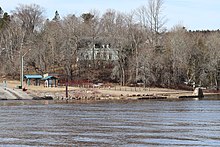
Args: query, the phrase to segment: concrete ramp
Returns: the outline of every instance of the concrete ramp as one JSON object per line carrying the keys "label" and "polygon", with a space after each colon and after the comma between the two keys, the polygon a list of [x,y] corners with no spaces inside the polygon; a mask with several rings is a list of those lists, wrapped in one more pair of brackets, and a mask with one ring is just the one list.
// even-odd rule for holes
{"label": "concrete ramp", "polygon": [[12,93],[8,91],[4,88],[0,87],[0,100],[8,100],[9,99],[10,100],[17,99],[15,95],[12,94]]}
{"label": "concrete ramp", "polygon": [[0,100],[12,100],[27,99],[32,99],[33,97],[29,95],[20,89],[15,89],[0,87]]}

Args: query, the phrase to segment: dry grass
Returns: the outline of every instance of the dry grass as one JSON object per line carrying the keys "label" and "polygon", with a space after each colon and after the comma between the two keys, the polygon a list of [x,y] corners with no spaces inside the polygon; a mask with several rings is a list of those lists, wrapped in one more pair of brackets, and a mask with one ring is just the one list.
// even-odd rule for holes
{"label": "dry grass", "polygon": [[[71,91],[75,93],[75,94],[79,93],[82,95],[88,93],[98,93],[104,95],[116,96],[120,96],[139,95],[137,94],[142,95],[146,94],[151,95],[162,95],[167,96],[171,98],[175,98],[181,95],[190,95],[193,93],[190,91],[176,90],[172,89],[160,88],[145,88],[147,89],[139,88],[130,87],[126,87],[116,86],[118,87],[104,88],[84,88],[72,87],[68,87],[68,89],[70,92],[71,94]],[[65,86],[61,87],[44,87],[43,85],[39,86],[35,86],[31,85],[29,87],[25,86],[31,94],[32,93],[38,94],[49,93],[64,93],[66,89],[66,87]],[[18,81],[8,81],[8,87],[15,88],[19,85],[20,85],[20,82]]]}

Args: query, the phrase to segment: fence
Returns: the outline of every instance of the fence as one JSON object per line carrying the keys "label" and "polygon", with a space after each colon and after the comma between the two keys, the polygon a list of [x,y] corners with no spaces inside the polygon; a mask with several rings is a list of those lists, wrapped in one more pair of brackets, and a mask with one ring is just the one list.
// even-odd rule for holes
{"label": "fence", "polygon": [[76,85],[73,85],[73,87],[84,88],[99,89],[108,90],[123,91],[137,91],[135,92],[142,91],[150,91],[150,88],[137,87],[133,87],[123,86],[124,87],[120,86],[112,86],[104,85],[88,84],[81,84]]}

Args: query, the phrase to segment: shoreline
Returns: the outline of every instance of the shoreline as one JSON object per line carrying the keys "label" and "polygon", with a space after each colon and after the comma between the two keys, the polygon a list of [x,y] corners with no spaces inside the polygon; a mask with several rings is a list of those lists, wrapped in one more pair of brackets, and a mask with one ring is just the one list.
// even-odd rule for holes
{"label": "shoreline", "polygon": [[91,104],[108,103],[140,103],[149,101],[163,101],[168,102],[177,101],[181,102],[182,101],[190,101],[207,100],[220,100],[220,97],[214,97],[216,94],[212,95],[207,95],[212,97],[210,98],[208,97],[202,98],[197,98],[177,99],[142,99],[109,99],[91,100],[85,99],[77,100],[73,99],[57,100],[34,100],[30,99],[12,100],[0,100],[0,106],[15,106],[32,105],[45,105],[62,104]]}
{"label": "shoreline", "polygon": [[[62,100],[67,101],[74,100],[72,101],[83,100],[92,100],[94,101],[99,100],[97,101],[104,100],[139,100],[160,99],[179,99],[182,97],[197,98],[195,97],[197,96],[193,95],[193,91],[189,91],[172,89],[162,88],[157,88],[129,87],[125,86],[105,87],[87,87],[86,89],[86,86],[82,87],[68,87],[68,96],[66,99],[66,88],[65,86],[59,87],[51,87],[35,86],[31,86],[33,85],[26,87],[28,91],[23,91],[20,89],[16,89],[17,85],[19,85],[19,81],[8,81],[8,88],[15,90],[19,93],[23,93],[31,97],[27,99],[40,100]],[[211,95],[217,95],[220,93],[204,93],[204,96]]]}

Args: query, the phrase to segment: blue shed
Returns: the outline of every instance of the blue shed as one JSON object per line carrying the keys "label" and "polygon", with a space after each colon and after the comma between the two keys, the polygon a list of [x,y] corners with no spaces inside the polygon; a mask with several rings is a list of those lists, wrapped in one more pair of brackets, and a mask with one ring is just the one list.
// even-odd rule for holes
{"label": "blue shed", "polygon": [[31,84],[31,80],[35,80],[35,84],[33,85],[40,86],[40,81],[42,78],[42,76],[40,75],[24,75],[24,77],[26,80],[26,84],[29,85]]}

